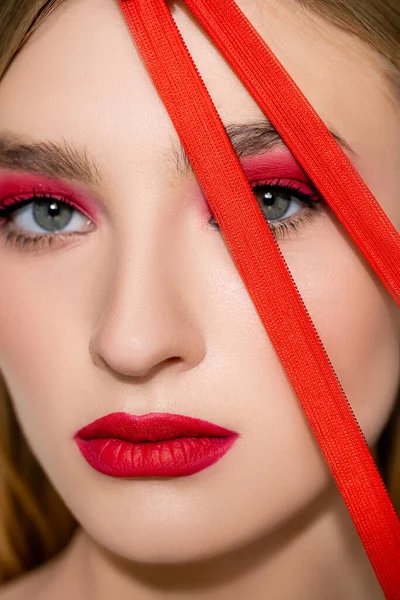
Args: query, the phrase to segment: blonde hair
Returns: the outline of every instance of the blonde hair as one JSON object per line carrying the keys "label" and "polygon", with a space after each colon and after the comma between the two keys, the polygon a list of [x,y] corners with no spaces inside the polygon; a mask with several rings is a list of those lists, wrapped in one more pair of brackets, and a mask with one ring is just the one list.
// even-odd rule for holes
{"label": "blonde hair", "polygon": [[[29,448],[17,420],[6,387],[0,381],[0,583],[7,581],[48,560],[66,546],[78,525],[53,487]],[[400,5],[398,0],[297,0],[306,8],[322,16],[343,30],[360,38],[383,57],[397,80],[400,81]],[[64,0],[0,0],[0,81],[10,64],[28,38],[43,21]],[[375,450],[376,459],[395,503],[400,507],[400,479],[398,466],[400,462],[400,438],[396,433],[400,431],[399,398],[397,407]]]}

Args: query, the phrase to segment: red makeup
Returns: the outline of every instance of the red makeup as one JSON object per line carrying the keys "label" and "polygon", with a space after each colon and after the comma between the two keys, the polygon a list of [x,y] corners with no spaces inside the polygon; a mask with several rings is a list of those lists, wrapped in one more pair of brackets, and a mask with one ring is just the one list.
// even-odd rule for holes
{"label": "red makeup", "polygon": [[0,209],[13,203],[13,198],[17,197],[21,201],[30,199],[33,191],[38,195],[42,194],[53,197],[60,200],[64,199],[92,220],[98,219],[101,213],[101,209],[93,199],[86,193],[77,184],[69,183],[39,175],[25,172],[9,171],[0,170]]}
{"label": "red makeup", "polygon": [[251,157],[245,157],[240,160],[246,177],[250,182],[254,182],[262,180],[274,180],[279,179],[294,180],[299,183],[303,183],[312,186],[311,182],[308,176],[302,169],[299,164],[291,153],[286,147],[272,149],[259,155]]}
{"label": "red makeup", "polygon": [[203,470],[218,461],[232,446],[238,437],[237,433],[206,421],[176,414],[164,413],[153,413],[137,416],[121,412],[117,412],[105,416],[82,428],[75,434],[74,438],[83,456],[92,468],[111,477],[174,477],[187,476]]}
{"label": "red makeup", "polygon": [[[302,169],[299,164],[289,150],[285,147],[276,147],[256,156],[240,158],[240,160],[244,173],[252,188],[260,184],[285,186],[290,187],[296,185],[296,190],[307,196],[314,196],[318,197],[318,193],[307,175]],[[200,204],[204,212],[205,218],[209,219],[211,212],[206,200],[203,194],[201,193]]]}

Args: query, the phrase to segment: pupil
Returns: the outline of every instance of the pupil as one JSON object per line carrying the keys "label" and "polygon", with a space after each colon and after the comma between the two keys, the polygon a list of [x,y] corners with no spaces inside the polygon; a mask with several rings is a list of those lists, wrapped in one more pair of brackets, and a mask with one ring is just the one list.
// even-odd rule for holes
{"label": "pupil", "polygon": [[53,202],[53,203],[49,205],[49,212],[50,216],[58,216],[60,212],[60,210],[58,204],[55,202]]}
{"label": "pupil", "polygon": [[33,215],[36,222],[39,226],[49,232],[61,231],[69,224],[73,217],[74,209],[65,203],[52,199],[40,199],[35,202],[33,206]]}
{"label": "pupil", "polygon": [[269,191],[270,192],[266,192],[263,196],[264,204],[268,205],[266,206],[271,206],[274,202],[274,198],[273,193]]}
{"label": "pupil", "polygon": [[262,185],[254,188],[256,196],[259,200],[264,213],[268,221],[276,221],[284,218],[289,209],[292,198],[291,193],[284,188],[268,188],[268,186]]}

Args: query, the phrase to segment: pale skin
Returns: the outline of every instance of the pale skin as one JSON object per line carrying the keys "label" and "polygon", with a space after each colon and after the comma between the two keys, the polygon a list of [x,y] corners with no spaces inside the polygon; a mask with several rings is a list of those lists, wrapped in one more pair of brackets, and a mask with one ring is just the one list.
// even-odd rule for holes
{"label": "pale skin", "polygon": [[[377,600],[384,597],[285,374],[219,231],[213,230],[193,172],[180,179],[167,155],[179,139],[139,57],[116,1],[107,0],[66,0],[28,41],[0,83],[0,132],[16,133],[28,141],[66,141],[72,147],[86,150],[101,179],[90,188],[80,183],[101,209],[92,231],[59,247],[25,252],[0,243],[0,274],[7,285],[0,289],[0,367],[31,448],[82,527],[60,558],[0,592],[1,600],[47,598],[137,599],[258,600]],[[279,244],[369,444],[374,445],[391,413],[399,384],[400,324],[394,304],[331,213],[303,224]],[[350,147],[346,151],[396,228],[400,229],[400,207],[396,193],[400,184],[400,109],[378,58],[363,45],[289,2],[241,0],[237,1],[325,121]],[[192,476],[166,480],[117,480],[92,471],[79,453],[72,438],[78,428],[111,411],[179,413],[211,421],[239,432],[241,438],[218,463]],[[260,121],[264,115],[181,4],[176,3],[172,11],[224,123]]]}

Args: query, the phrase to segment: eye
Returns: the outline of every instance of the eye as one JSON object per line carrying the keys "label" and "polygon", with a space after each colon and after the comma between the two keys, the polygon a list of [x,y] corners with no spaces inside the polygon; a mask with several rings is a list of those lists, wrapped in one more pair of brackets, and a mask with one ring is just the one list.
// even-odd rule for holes
{"label": "eye", "polygon": [[302,207],[301,201],[296,197],[291,189],[266,185],[258,185],[253,188],[253,192],[258,200],[263,211],[266,217],[269,222],[277,221],[291,216],[299,211]]}
{"label": "eye", "polygon": [[[275,238],[283,238],[291,232],[297,231],[300,226],[304,225],[316,216],[320,214],[324,214],[322,197],[314,190],[302,183],[291,180],[279,180],[268,182],[269,183],[259,182],[250,183],[253,193],[258,201],[263,212],[270,226],[271,231]],[[218,224],[213,216],[209,222],[215,229],[219,229]]]}
{"label": "eye", "polygon": [[8,218],[9,222],[13,227],[22,232],[34,234],[53,234],[56,232],[64,233],[79,230],[91,222],[88,217],[83,214],[73,207],[63,201],[53,198],[37,198],[24,205],[22,208],[15,208]]}

